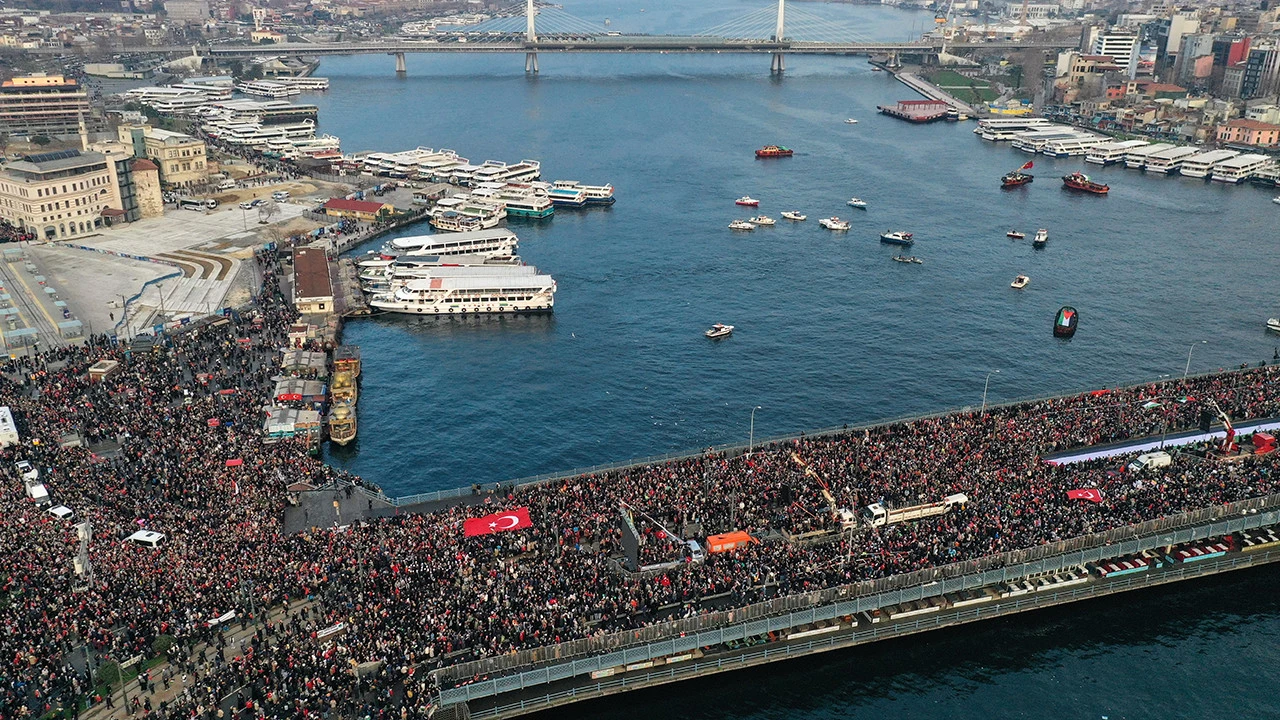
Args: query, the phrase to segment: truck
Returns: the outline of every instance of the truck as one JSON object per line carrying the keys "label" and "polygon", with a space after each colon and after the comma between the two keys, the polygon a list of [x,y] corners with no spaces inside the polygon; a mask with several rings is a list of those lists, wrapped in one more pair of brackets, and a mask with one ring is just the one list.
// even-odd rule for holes
{"label": "truck", "polygon": [[943,514],[958,505],[965,505],[968,501],[968,496],[962,493],[958,493],[949,496],[938,502],[898,508],[887,507],[881,503],[875,503],[863,509],[863,520],[869,527],[880,527],[903,522],[911,521]]}
{"label": "truck", "polygon": [[1149,469],[1154,469],[1166,467],[1172,465],[1172,458],[1169,453],[1162,451],[1147,453],[1141,455],[1128,465],[1129,472],[1138,472]]}

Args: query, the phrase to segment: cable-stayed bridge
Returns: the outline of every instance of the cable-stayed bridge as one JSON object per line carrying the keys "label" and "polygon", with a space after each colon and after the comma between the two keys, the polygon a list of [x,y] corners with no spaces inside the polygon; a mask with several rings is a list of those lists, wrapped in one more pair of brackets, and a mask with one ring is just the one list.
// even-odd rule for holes
{"label": "cable-stayed bridge", "polygon": [[[727,53],[771,55],[771,72],[782,73],[785,55],[930,55],[945,51],[974,48],[1015,50],[1032,48],[1059,49],[1074,47],[1075,42],[1014,42],[954,43],[939,39],[895,43],[871,40],[850,24],[828,19],[802,8],[788,7],[784,0],[704,30],[685,35],[629,34],[613,31],[604,23],[581,19],[557,7],[540,7],[532,0],[527,0],[522,8],[517,5],[491,20],[467,26],[440,26],[430,38],[392,38],[354,42],[324,43],[297,42],[268,45],[216,45],[185,47],[149,47],[136,52],[186,53],[215,58],[251,57],[265,55],[302,56],[385,54],[395,57],[397,73],[406,72],[405,55],[412,53],[525,53],[525,72],[538,73],[538,53]],[[66,50],[44,48],[28,50],[32,53],[62,53]]]}

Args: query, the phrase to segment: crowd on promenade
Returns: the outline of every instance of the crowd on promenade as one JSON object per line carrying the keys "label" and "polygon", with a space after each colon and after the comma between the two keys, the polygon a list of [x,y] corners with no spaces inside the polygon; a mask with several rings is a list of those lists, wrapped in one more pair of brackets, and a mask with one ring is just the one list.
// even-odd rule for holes
{"label": "crowd on promenade", "polygon": [[[1041,461],[1047,453],[1194,426],[1211,399],[1235,419],[1280,416],[1280,365],[941,416],[794,440],[732,457],[713,451],[669,462],[503,490],[475,506],[463,505],[286,535],[281,527],[290,483],[360,482],[310,457],[301,441],[264,445],[260,430],[279,353],[295,315],[281,294],[273,254],[263,254],[263,291],[255,315],[174,335],[155,351],[129,352],[102,339],[0,364],[0,393],[17,417],[23,442],[0,453],[0,573],[6,596],[0,607],[0,717],[39,716],[93,690],[72,659],[80,653],[115,662],[173,644],[170,663],[183,671],[183,690],[162,703],[141,702],[136,712],[166,718],[418,717],[430,712],[430,669],[795,593],[967,560],[1276,491],[1277,460],[1271,455],[1229,465],[1180,454],[1173,465],[1140,478],[1116,471],[1123,458],[1061,468]],[[969,496],[962,508],[917,522],[842,532],[831,508],[858,508],[877,502],[898,506],[937,501],[956,492]],[[53,498],[93,524],[92,579],[75,574],[76,528],[28,502],[14,466],[21,459],[36,465]],[[675,561],[675,567],[644,575],[619,570],[621,504],[633,507],[646,561]],[[764,541],[699,562],[685,562],[681,539],[746,529]],[[527,507],[533,527],[475,537],[463,536],[464,519]],[[122,371],[99,384],[88,381],[87,366],[105,357],[121,361]],[[164,532],[168,543],[156,549],[122,541],[138,528]],[[1069,500],[1067,489],[1097,487],[1103,503]],[[241,619],[251,639],[218,653]],[[787,537],[825,531],[826,542],[792,543]],[[74,432],[86,447],[63,447],[59,440]],[[264,623],[268,608],[295,608]]]}

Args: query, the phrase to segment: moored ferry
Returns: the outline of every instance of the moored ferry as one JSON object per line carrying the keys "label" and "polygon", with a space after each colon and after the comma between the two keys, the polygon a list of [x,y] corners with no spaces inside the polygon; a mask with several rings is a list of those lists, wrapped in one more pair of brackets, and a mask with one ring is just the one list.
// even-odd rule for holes
{"label": "moored ferry", "polygon": [[343,402],[335,403],[328,416],[329,432],[329,440],[344,446],[357,436],[357,425],[354,404]]}
{"label": "moored ferry", "polygon": [[1092,180],[1085,174],[1078,172],[1074,172],[1062,177],[1065,188],[1095,194],[1107,194],[1109,191],[1109,186]]}
{"label": "moored ferry", "polygon": [[1033,128],[1055,126],[1052,122],[1044,118],[1022,117],[1014,118],[991,118],[979,120],[978,126],[972,131],[984,140],[993,141],[1007,141],[1015,139],[1018,134]]}
{"label": "moored ferry", "polygon": [[459,316],[476,314],[525,313],[552,312],[557,283],[548,275],[518,276],[491,276],[477,277],[437,277],[410,281],[393,292],[374,296],[368,301],[371,307],[388,312],[408,314]]}
{"label": "moored ferry", "polygon": [[1085,158],[1085,162],[1106,166],[1123,162],[1129,153],[1143,147],[1150,145],[1149,141],[1139,140],[1127,140],[1102,143],[1089,150]]}
{"label": "moored ferry", "polygon": [[1170,143],[1156,143],[1133,149],[1126,153],[1124,162],[1127,168],[1132,169],[1143,169],[1151,156],[1157,153],[1178,147]]}
{"label": "moored ferry", "polygon": [[1273,166],[1274,162],[1270,157],[1258,154],[1243,154],[1216,164],[1212,169],[1210,178],[1214,181],[1236,184],[1247,180],[1260,170]]}
{"label": "moored ferry", "polygon": [[551,187],[572,190],[581,190],[586,204],[591,205],[609,205],[615,202],[614,192],[615,188],[610,184],[599,186],[582,184],[576,181],[560,180],[552,182]]}
{"label": "moored ferry", "polygon": [[1180,172],[1183,176],[1201,178],[1206,178],[1211,174],[1214,166],[1241,154],[1237,151],[1231,150],[1212,150],[1185,159],[1181,165]]}
{"label": "moored ferry", "polygon": [[1146,172],[1161,174],[1168,174],[1178,171],[1185,160],[1196,155],[1200,151],[1190,147],[1174,147],[1147,156],[1144,168]]}
{"label": "moored ferry", "polygon": [[1105,137],[1089,134],[1081,134],[1074,137],[1051,140],[1045,144],[1041,152],[1046,155],[1059,158],[1080,156],[1085,155],[1093,148],[1107,142]]}
{"label": "moored ferry", "polygon": [[[389,265],[393,259],[403,256],[411,257],[420,256],[445,256],[482,254],[491,256],[512,254],[518,244],[518,237],[507,229],[488,229],[470,233],[409,236],[393,239],[384,244],[380,251],[380,256]],[[372,264],[379,262],[371,259],[360,263],[361,267],[367,262]]]}

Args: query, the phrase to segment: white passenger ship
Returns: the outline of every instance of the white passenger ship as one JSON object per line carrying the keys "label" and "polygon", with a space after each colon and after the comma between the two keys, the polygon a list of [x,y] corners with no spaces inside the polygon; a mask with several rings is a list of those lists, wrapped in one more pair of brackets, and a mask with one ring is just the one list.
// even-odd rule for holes
{"label": "white passenger ship", "polygon": [[1033,128],[1052,127],[1060,127],[1044,118],[1040,118],[1018,117],[1020,118],[992,118],[980,120],[977,127],[973,132],[980,135],[983,140],[994,141],[1007,141],[1015,139],[1018,134]]}
{"label": "white passenger ship", "polygon": [[497,256],[513,254],[518,246],[518,237],[507,229],[490,229],[469,233],[441,234],[402,237],[393,239],[384,244],[380,251],[381,259],[388,260],[401,257],[430,256],[475,255]]}
{"label": "white passenger ship", "polygon": [[1141,140],[1129,140],[1127,141],[1115,141],[1101,144],[1091,149],[1086,155],[1085,162],[1106,166],[1123,162],[1128,153],[1151,144],[1147,141]]}
{"label": "white passenger ship", "polygon": [[1213,150],[1185,159],[1180,170],[1181,174],[1185,176],[1203,178],[1207,177],[1211,174],[1213,167],[1219,163],[1235,157],[1241,153],[1237,151],[1227,150]]}
{"label": "white passenger ship", "polygon": [[1179,170],[1185,160],[1198,154],[1198,150],[1191,147],[1174,147],[1154,154],[1147,157],[1147,161],[1144,169],[1148,172],[1162,174],[1169,174]]}
{"label": "white passenger ship", "polygon": [[442,316],[460,316],[480,314],[525,313],[552,312],[557,283],[548,275],[517,276],[492,275],[478,277],[437,277],[410,281],[393,292],[375,295],[369,301],[370,306],[379,310],[395,313]]}
{"label": "white passenger ship", "polygon": [[1216,181],[1237,184],[1248,179],[1260,170],[1273,166],[1273,160],[1268,156],[1257,154],[1243,154],[1216,164],[1211,170],[1211,180]]}
{"label": "white passenger ship", "polygon": [[1157,153],[1175,148],[1178,146],[1168,143],[1156,143],[1137,148],[1127,153],[1125,157],[1125,164],[1128,169],[1143,169],[1147,163],[1148,158]]}

